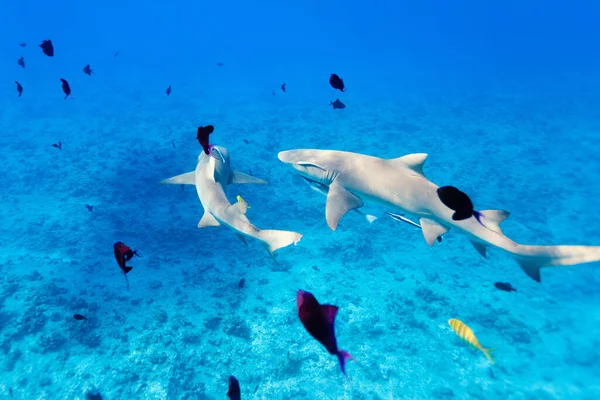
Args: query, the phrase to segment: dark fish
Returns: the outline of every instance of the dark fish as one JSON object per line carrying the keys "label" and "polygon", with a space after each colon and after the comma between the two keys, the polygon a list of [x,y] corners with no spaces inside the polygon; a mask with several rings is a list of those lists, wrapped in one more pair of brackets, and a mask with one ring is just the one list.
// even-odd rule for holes
{"label": "dark fish", "polygon": [[85,206],[88,210],[89,212],[93,212],[93,206],[89,205],[90,204],[85,204]]}
{"label": "dark fish", "polygon": [[224,64],[223,62],[219,62],[218,61],[217,66],[221,67],[225,65]]}
{"label": "dark fish", "polygon": [[55,143],[56,144],[52,144],[52,147],[56,148],[60,150],[62,150],[62,144],[60,140],[57,144]]}
{"label": "dark fish", "polygon": [[281,86],[282,91],[285,92],[286,92],[286,83],[283,83]]}
{"label": "dark fish", "polygon": [[88,392],[86,395],[86,400],[103,400],[103,398],[100,392]]}
{"label": "dark fish", "polygon": [[23,92],[23,88],[21,84],[17,81],[15,81],[15,82],[17,86],[17,90],[19,94],[18,98],[19,97],[21,97]]}
{"label": "dark fish", "polygon": [[297,302],[298,314],[301,321],[308,333],[323,345],[324,345],[328,352],[337,356],[343,373],[346,377],[345,367],[347,359],[354,359],[348,352],[338,349],[335,331],[335,320],[338,310],[337,306],[325,304],[321,305],[311,293],[301,290],[297,290]]}
{"label": "dark fish", "polygon": [[175,148],[176,148],[174,141],[172,141],[172,147]]}
{"label": "dark fish", "polygon": [[62,85],[62,89],[65,94],[65,99],[66,99],[70,96],[72,92],[69,84],[65,79],[61,78]]}
{"label": "dark fish", "polygon": [[343,109],[346,107],[344,103],[343,103],[338,99],[337,98],[334,102],[330,101],[329,105],[332,105],[333,107],[333,109]]}
{"label": "dark fish", "polygon": [[24,57],[20,57],[17,62],[19,66],[20,65],[22,68],[26,68],[25,67]]}
{"label": "dark fish", "polygon": [[50,57],[53,57],[54,55],[54,48],[51,40],[44,40],[39,46],[41,47],[44,54]]}
{"label": "dark fish", "polygon": [[243,142],[247,144],[249,144],[249,141],[245,139],[243,139]]}
{"label": "dark fish", "polygon": [[493,371],[491,367],[490,366],[489,371],[490,378],[495,379],[495,376]]}
{"label": "dark fish", "polygon": [[119,53],[118,51],[114,53],[114,57],[116,57],[120,54]]}
{"label": "dark fish", "polygon": [[9,388],[9,394],[11,398],[13,397],[13,393],[12,388]]}
{"label": "dark fish", "polygon": [[512,287],[512,286],[510,283],[506,282],[495,282],[494,285],[497,289],[508,292],[516,291],[516,289]]}
{"label": "dark fish", "polygon": [[87,65],[83,68],[83,72],[89,76],[93,73],[93,71],[90,66],[89,64]]}
{"label": "dark fish", "polygon": [[227,396],[228,396],[230,400],[241,400],[241,398],[239,382],[234,376],[230,376],[228,382],[228,389]]}
{"label": "dark fish", "polygon": [[26,47],[27,43],[26,45],[26,42],[22,42],[18,45],[20,45],[20,47]]}
{"label": "dark fish", "polygon": [[437,189],[437,193],[442,203],[455,212],[451,218],[455,221],[465,220],[473,216],[475,216],[480,223],[480,213],[474,210],[473,203],[467,195],[455,187],[451,186],[445,186]]}
{"label": "dark fish", "polygon": [[198,127],[197,132],[197,139],[203,148],[205,154],[210,155],[213,146],[209,142],[209,135],[214,132],[214,126],[208,125],[204,127],[202,126]]}
{"label": "dark fish", "polygon": [[240,289],[244,287],[245,285],[245,279],[241,279],[238,284],[238,288],[240,288]]}
{"label": "dark fish", "polygon": [[274,91],[272,91],[272,96],[275,96],[276,95]]}
{"label": "dark fish", "polygon": [[344,92],[345,88],[345,86],[343,80],[336,74],[331,74],[329,81],[330,85],[335,89],[337,89],[343,92]]}
{"label": "dark fish", "polygon": [[128,279],[126,274],[130,272],[134,268],[125,264],[135,256],[140,257],[137,250],[133,251],[126,245],[122,242],[117,242],[113,245],[115,258],[119,266],[124,273],[127,284],[127,290],[129,290],[129,286]]}
{"label": "dark fish", "polygon": [[166,95],[169,96],[171,94],[172,90],[171,86],[169,86],[166,90]]}
{"label": "dark fish", "polygon": [[88,319],[84,316],[80,314],[74,314],[73,317],[75,320],[85,320]]}

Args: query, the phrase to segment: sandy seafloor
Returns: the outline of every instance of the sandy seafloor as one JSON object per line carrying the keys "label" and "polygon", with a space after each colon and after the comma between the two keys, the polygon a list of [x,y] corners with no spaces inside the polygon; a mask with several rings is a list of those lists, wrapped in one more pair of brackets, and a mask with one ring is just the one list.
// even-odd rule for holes
{"label": "sandy seafloor", "polygon": [[[314,192],[277,159],[277,151],[302,147],[343,149],[391,158],[414,152],[429,152],[425,173],[434,183],[456,185],[471,195],[478,209],[500,208],[512,212],[502,229],[511,238],[523,244],[600,244],[600,159],[598,102],[592,94],[574,88],[569,95],[514,90],[465,93],[399,95],[395,101],[343,94],[348,108],[335,113],[325,103],[341,96],[329,91],[324,99],[308,101],[293,98],[293,89],[273,97],[269,89],[248,96],[222,96],[215,102],[178,90],[167,99],[159,85],[122,91],[112,98],[93,91],[65,101],[53,92],[35,100],[31,91],[17,102],[12,93],[3,95],[0,116],[2,192],[0,206],[0,396],[7,398],[11,387],[14,399],[83,399],[89,390],[100,390],[104,399],[224,399],[230,373],[240,379],[243,399],[600,399],[600,265],[542,269],[542,284],[531,281],[509,257],[495,250],[484,261],[461,234],[450,232],[442,245],[429,249],[418,230],[391,220],[375,209],[380,218],[370,225],[355,213],[345,216],[336,232],[329,231],[324,218],[325,199]],[[227,228],[195,228],[203,212],[193,188],[158,184],[159,180],[194,169],[200,149],[195,139],[195,127],[210,122],[217,127],[211,141],[230,149],[233,168],[267,180],[270,184],[229,186],[230,200],[239,194],[250,203],[248,218],[260,228],[293,230],[305,234],[300,244],[277,251],[278,266],[256,241],[245,247]],[[357,359],[347,367],[349,379],[345,380],[335,359],[307,334],[296,316],[295,293],[298,287],[313,292],[320,301],[340,306],[336,327],[339,345]],[[483,346],[495,348],[492,368],[482,354],[459,340],[446,323],[456,317],[471,326]],[[143,258],[133,260],[129,293],[113,257],[112,246],[118,239],[139,250]],[[500,292],[492,286],[494,281],[510,281],[517,293]],[[74,321],[73,312],[87,315],[88,321]],[[62,152],[50,147],[61,139]]]}

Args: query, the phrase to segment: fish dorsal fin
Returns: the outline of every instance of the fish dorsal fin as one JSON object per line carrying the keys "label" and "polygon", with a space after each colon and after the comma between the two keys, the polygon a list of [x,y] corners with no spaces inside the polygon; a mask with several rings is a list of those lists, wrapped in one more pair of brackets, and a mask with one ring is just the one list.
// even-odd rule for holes
{"label": "fish dorsal fin", "polygon": [[391,164],[399,164],[403,166],[406,166],[412,170],[420,175],[424,176],[423,167],[426,160],[429,154],[423,153],[417,153],[413,154],[406,155],[398,158],[388,160]]}
{"label": "fish dorsal fin", "polygon": [[198,225],[198,228],[201,228],[211,226],[220,226],[220,224],[218,220],[211,214],[208,212],[206,210],[203,216]]}
{"label": "fish dorsal fin", "polygon": [[248,174],[243,173],[238,171],[232,170],[227,184],[267,184],[267,182],[258,178],[256,178]]}
{"label": "fish dorsal fin", "polygon": [[338,307],[333,305],[329,305],[325,304],[320,306],[324,316],[330,324],[334,324],[336,316],[338,311]]}
{"label": "fish dorsal fin", "polygon": [[306,161],[297,161],[296,164],[300,166],[307,167],[312,167],[320,169],[324,171],[326,171],[326,169],[319,165],[318,164]]}
{"label": "fish dorsal fin", "polygon": [[438,237],[446,233],[449,229],[441,225],[435,221],[431,220],[427,218],[421,218],[420,221],[422,231],[426,241],[429,246],[433,246]]}
{"label": "fish dorsal fin", "polygon": [[178,184],[195,185],[195,171],[190,172],[179,175],[160,181],[161,184]]}
{"label": "fish dorsal fin", "polygon": [[348,211],[362,207],[364,203],[359,197],[350,192],[338,183],[335,182],[330,185],[326,203],[326,220],[330,229],[336,231],[339,221]]}
{"label": "fish dorsal fin", "polygon": [[510,216],[510,212],[502,210],[484,210],[478,212],[481,217],[483,225],[489,229],[500,234],[504,234],[503,233],[499,225]]}

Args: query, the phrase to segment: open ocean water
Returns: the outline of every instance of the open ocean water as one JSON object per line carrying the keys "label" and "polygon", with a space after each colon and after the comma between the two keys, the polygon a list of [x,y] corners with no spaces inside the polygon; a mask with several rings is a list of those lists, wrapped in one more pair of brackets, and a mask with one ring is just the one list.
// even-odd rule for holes
{"label": "open ocean water", "polygon": [[[600,399],[600,263],[543,269],[541,284],[529,278],[508,254],[491,248],[486,261],[456,229],[445,234],[443,244],[429,247],[418,229],[389,218],[381,206],[367,209],[379,218],[371,224],[359,213],[347,213],[334,233],[325,221],[325,197],[313,192],[291,168],[278,160],[278,152],[297,148],[336,149],[393,159],[410,153],[429,153],[424,175],[438,185],[453,185],[468,193],[477,208],[510,210],[502,231],[518,243],[541,245],[600,245],[600,24],[600,4],[592,1],[340,1],[240,1],[220,2],[107,0],[102,2],[6,0],[0,2],[0,393],[2,399],[226,399],[230,374],[240,380],[242,399]],[[256,227],[300,232],[303,240],[276,252],[277,264],[259,242],[250,240],[247,247],[226,227],[196,228],[204,212],[193,186],[161,185],[160,180],[194,170],[202,149],[195,138],[198,125],[215,125],[210,141],[229,150],[232,168],[267,181],[268,185],[228,185],[226,193],[233,204],[238,194],[250,205],[246,215]],[[339,306],[335,325],[339,347],[352,353],[345,379],[335,358],[307,333],[297,315],[296,290],[309,290],[320,302]],[[479,351],[458,338],[447,322],[454,317],[471,327],[482,346],[494,348],[494,365]],[[129,292],[112,250],[118,240],[141,253],[130,261]],[[328,85],[331,72],[343,77],[347,90],[342,93]],[[46,56],[38,45],[51,38],[55,56]],[[70,82],[73,99],[64,99],[60,77]],[[502,292],[493,286],[495,282],[510,282],[517,292]],[[339,98],[347,108],[334,110],[328,103]],[[19,99],[15,80],[24,87]],[[89,63],[92,76],[82,71]]]}

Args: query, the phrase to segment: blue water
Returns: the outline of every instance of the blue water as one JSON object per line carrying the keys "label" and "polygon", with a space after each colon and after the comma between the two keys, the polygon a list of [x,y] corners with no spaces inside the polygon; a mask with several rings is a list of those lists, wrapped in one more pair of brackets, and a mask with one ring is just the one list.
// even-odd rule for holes
{"label": "blue water", "polygon": [[[337,149],[390,158],[417,152],[429,153],[425,175],[438,185],[454,185],[469,193],[478,208],[506,209],[512,214],[502,227],[506,235],[519,243],[600,245],[600,84],[599,27],[600,6],[594,1],[413,2],[371,1],[316,1],[144,2],[128,0],[38,2],[25,0],[3,4],[0,13],[0,140],[0,397],[20,399],[83,399],[99,390],[103,399],[226,399],[228,375],[238,377],[244,399],[600,399],[600,271],[598,264],[542,269],[542,283],[531,280],[508,255],[491,249],[488,261],[479,256],[460,232],[449,231],[442,245],[429,248],[418,230],[387,217],[381,208],[373,209],[379,218],[371,224],[355,212],[346,215],[334,233],[325,222],[325,198],[310,190],[292,170],[277,159],[277,152],[295,148]],[[197,229],[203,211],[193,186],[159,185],[162,179],[193,170],[201,150],[195,138],[197,126],[213,124],[212,142],[230,149],[232,167],[268,181],[268,185],[232,185],[226,190],[232,203],[239,194],[251,205],[247,217],[259,228],[294,230],[305,235],[299,243],[276,252],[277,265],[257,241],[245,246],[225,227]],[[339,306],[336,328],[339,345],[356,358],[347,365],[348,380],[340,373],[336,358],[309,336],[298,319],[294,295],[299,288],[312,292],[320,302]],[[456,317],[470,326],[483,346],[495,348],[493,365],[477,350],[458,339],[446,322]],[[129,292],[113,255],[112,244],[121,240],[142,254],[131,262]],[[344,94],[329,87],[328,76],[335,72],[346,81]],[[45,57],[38,44],[52,38],[56,56]],[[59,78],[68,79],[75,99],[63,99]],[[509,281],[518,292],[501,292],[492,285],[497,281]],[[348,108],[333,111],[328,102],[340,98]],[[17,98],[15,79],[24,86],[23,97]],[[86,63],[95,71],[91,77],[81,72]],[[88,316],[86,322],[73,320],[74,312]],[[16,64],[23,55],[26,69]],[[62,141],[62,151],[50,145]]]}

